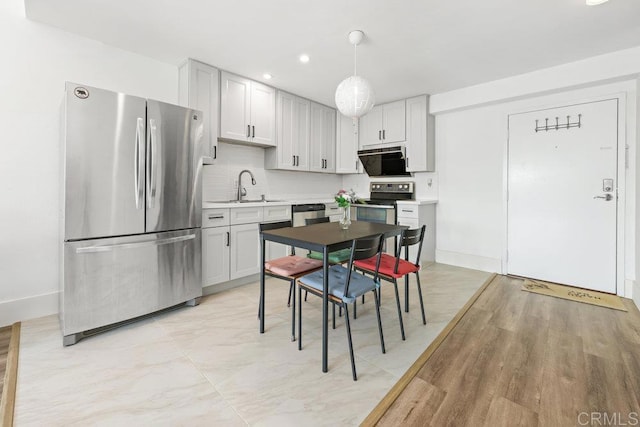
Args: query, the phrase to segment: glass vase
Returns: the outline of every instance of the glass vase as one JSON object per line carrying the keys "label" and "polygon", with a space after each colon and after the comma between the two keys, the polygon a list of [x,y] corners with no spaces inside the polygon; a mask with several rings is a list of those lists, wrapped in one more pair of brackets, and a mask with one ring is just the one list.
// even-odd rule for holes
{"label": "glass vase", "polygon": [[340,222],[340,227],[343,229],[348,229],[351,224],[350,206],[348,204],[346,207],[342,207],[342,216],[339,222]]}

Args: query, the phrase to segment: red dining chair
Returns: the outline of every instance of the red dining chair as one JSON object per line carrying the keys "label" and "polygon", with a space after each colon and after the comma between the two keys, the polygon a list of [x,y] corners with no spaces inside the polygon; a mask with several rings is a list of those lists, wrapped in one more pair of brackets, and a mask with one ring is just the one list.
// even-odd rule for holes
{"label": "red dining chair", "polygon": [[[420,257],[426,226],[423,225],[420,229],[406,229],[402,231],[396,250],[396,255],[393,256],[383,253],[379,262],[378,274],[379,278],[390,282],[394,284],[395,296],[402,338],[405,341],[405,335],[397,283],[397,279],[405,277],[405,311],[408,311],[408,288],[409,274],[415,273],[421,308],[423,324],[427,325],[423,301],[419,274],[420,268]],[[374,274],[376,270],[376,257],[367,259],[354,261],[354,268],[364,273]],[[415,264],[409,261],[409,247],[418,245]],[[401,251],[403,247],[405,251],[405,259],[401,259]]]}

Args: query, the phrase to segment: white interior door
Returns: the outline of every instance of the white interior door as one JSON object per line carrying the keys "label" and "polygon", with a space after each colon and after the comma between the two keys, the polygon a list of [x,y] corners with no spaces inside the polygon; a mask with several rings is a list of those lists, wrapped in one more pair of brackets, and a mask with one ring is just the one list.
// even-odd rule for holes
{"label": "white interior door", "polygon": [[[614,99],[513,115],[509,117],[508,191],[508,272],[512,274],[612,293],[616,292],[617,151],[618,101]],[[568,115],[570,124],[580,122],[580,126],[566,128]],[[559,124],[556,130],[556,116]]]}

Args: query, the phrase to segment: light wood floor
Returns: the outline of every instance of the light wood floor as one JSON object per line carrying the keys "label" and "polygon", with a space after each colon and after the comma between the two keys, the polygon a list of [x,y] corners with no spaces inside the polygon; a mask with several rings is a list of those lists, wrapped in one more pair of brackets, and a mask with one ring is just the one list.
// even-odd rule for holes
{"label": "light wood floor", "polygon": [[10,339],[11,339],[11,326],[0,328],[0,399],[2,396],[3,390],[6,365]]}
{"label": "light wood floor", "polygon": [[631,300],[624,300],[628,313],[521,291],[521,280],[498,275],[481,295],[380,420],[382,426],[408,425],[459,426],[548,426],[591,425],[591,413],[606,413],[609,418],[618,417],[617,426],[640,419],[640,314]]}

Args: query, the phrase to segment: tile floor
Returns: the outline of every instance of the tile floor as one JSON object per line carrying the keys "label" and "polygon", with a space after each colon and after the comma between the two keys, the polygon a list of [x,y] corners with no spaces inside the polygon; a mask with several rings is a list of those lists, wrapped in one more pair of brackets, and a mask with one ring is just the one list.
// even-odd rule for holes
{"label": "tile floor", "polygon": [[205,297],[198,307],[184,307],[86,339],[73,346],[64,349],[56,315],[23,322],[20,353],[15,425],[278,425],[358,425],[488,277],[488,273],[434,263],[421,273],[428,324],[422,324],[414,281],[410,282],[411,302],[410,313],[403,313],[407,340],[401,341],[392,285],[383,284],[381,313],[387,353],[380,352],[374,305],[370,296],[364,305],[358,304],[358,317],[352,324],[358,381],[352,382],[345,327],[342,318],[337,319],[336,330],[329,329],[329,373],[321,372],[321,299],[311,296],[303,306],[303,350],[298,352],[296,343],[290,341],[290,312],[286,305],[288,284],[272,278],[267,281],[266,332],[258,334],[257,306],[259,286],[255,283]]}

